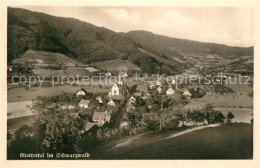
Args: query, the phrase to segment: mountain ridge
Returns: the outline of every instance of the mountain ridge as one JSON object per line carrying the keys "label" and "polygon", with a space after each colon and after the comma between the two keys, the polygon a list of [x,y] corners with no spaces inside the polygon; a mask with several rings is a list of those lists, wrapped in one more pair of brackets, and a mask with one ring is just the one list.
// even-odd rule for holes
{"label": "mountain ridge", "polygon": [[[190,53],[194,52],[190,48],[198,47],[194,44],[206,45],[201,42],[196,42],[194,43],[190,41],[164,36],[160,43],[154,44],[149,43],[149,40],[141,40],[136,38],[136,32],[141,33],[137,31],[131,31],[127,33],[117,33],[104,27],[99,27],[89,23],[73,18],[58,17],[38,12],[34,12],[19,8],[12,8],[8,7],[8,39],[7,43],[8,49],[8,64],[15,58],[18,57],[23,53],[29,49],[62,53],[76,60],[88,64],[103,61],[119,59],[127,60],[141,68],[143,72],[150,73],[161,73],[174,74],[183,72],[184,68],[183,62],[185,62],[184,55],[186,52]],[[171,41],[178,40],[173,45],[173,49],[165,48],[165,38]],[[152,34],[148,34],[149,38],[161,37],[160,35]],[[177,43],[187,43],[184,48]],[[143,38],[147,38],[147,35],[142,34]],[[243,47],[239,52],[244,51]]]}

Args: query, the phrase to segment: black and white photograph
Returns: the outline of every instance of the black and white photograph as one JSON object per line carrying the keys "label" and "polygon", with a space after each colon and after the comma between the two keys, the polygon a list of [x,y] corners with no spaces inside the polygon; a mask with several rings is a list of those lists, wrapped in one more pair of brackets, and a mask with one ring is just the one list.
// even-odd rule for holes
{"label": "black and white photograph", "polygon": [[254,6],[150,6],[84,5],[76,6],[46,5],[7,5],[6,10],[6,57],[4,73],[6,77],[4,86],[7,94],[7,111],[1,111],[7,116],[5,129],[6,139],[5,147],[7,161],[20,160],[92,160],[182,160],[242,160],[254,160],[254,121],[255,117],[254,96],[255,77],[254,66],[255,62],[254,21]]}

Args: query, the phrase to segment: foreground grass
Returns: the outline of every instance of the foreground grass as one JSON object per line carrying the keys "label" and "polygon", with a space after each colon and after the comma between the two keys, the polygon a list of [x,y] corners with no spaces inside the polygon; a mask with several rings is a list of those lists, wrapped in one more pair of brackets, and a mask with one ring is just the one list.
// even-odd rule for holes
{"label": "foreground grass", "polygon": [[[253,128],[251,124],[231,124],[227,125],[222,125],[218,127],[211,128],[207,128],[189,133],[174,138],[164,139],[170,134],[168,133],[144,134],[135,139],[130,143],[123,146],[110,148],[112,145],[107,144],[101,148],[97,148],[96,152],[101,152],[98,154],[94,154],[94,159],[252,159],[253,155]],[[105,149],[108,152],[104,152]],[[156,139],[155,141],[153,137]]]}

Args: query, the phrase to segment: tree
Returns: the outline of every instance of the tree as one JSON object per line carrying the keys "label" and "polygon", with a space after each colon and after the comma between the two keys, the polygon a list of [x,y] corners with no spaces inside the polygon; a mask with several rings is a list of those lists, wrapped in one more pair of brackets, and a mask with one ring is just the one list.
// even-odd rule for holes
{"label": "tree", "polygon": [[227,116],[226,116],[228,123],[231,123],[231,120],[235,117],[232,112],[228,112]]}
{"label": "tree", "polygon": [[[83,128],[84,123],[82,119],[78,117],[75,117],[75,113],[68,110],[64,110],[59,107],[58,103],[53,103],[61,98],[61,97],[57,96],[53,96],[55,97],[47,98],[43,97],[38,99],[37,103],[32,108],[39,113],[37,113],[38,116],[35,122],[35,127],[39,128],[40,140],[45,147],[50,151],[55,152],[77,152],[79,148],[78,149],[78,144],[80,137],[80,132]],[[66,97],[62,97],[65,101]]]}
{"label": "tree", "polygon": [[204,114],[204,117],[208,124],[210,124],[210,115],[213,111],[214,113],[213,105],[209,104],[206,104],[204,108],[202,110]]}
{"label": "tree", "polygon": [[214,111],[209,114],[209,118],[208,123],[211,124],[219,123],[223,123],[225,118],[223,114],[221,112],[217,111]]}
{"label": "tree", "polygon": [[197,110],[190,111],[188,112],[187,117],[190,121],[193,121],[196,126],[198,122],[203,122],[205,118],[205,117],[204,113],[200,110],[196,109]]}

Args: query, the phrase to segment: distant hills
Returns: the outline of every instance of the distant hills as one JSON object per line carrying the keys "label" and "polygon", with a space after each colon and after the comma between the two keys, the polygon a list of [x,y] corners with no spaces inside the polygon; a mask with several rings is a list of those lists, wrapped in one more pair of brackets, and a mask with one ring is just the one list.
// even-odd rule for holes
{"label": "distant hills", "polygon": [[165,36],[156,35],[145,31],[133,31],[126,33],[117,33],[103,27],[99,27],[76,19],[69,18],[57,17],[45,14],[17,8],[8,8],[8,39],[7,43],[8,49],[8,63],[29,49],[35,50],[55,52],[64,54],[78,61],[89,64],[104,61],[121,59],[129,61],[148,73],[161,73],[174,74],[184,71],[184,56],[187,52],[195,54],[200,53],[206,54],[211,53],[217,54],[227,58],[231,55],[240,56],[253,54],[253,47],[248,48],[232,47],[224,45],[208,43],[203,43],[194,41],[172,38]]}
{"label": "distant hills", "polygon": [[188,40],[169,37],[161,35],[154,34],[150,32],[141,30],[137,30],[135,31],[131,31],[125,34],[128,37],[137,43],[140,43],[142,46],[147,48],[154,52],[161,53],[167,56],[172,57],[176,57],[182,59],[184,55],[188,54],[196,54],[203,55],[212,54],[216,54],[228,59],[228,57],[233,56],[253,55],[253,47],[233,47],[221,44],[200,42]]}

